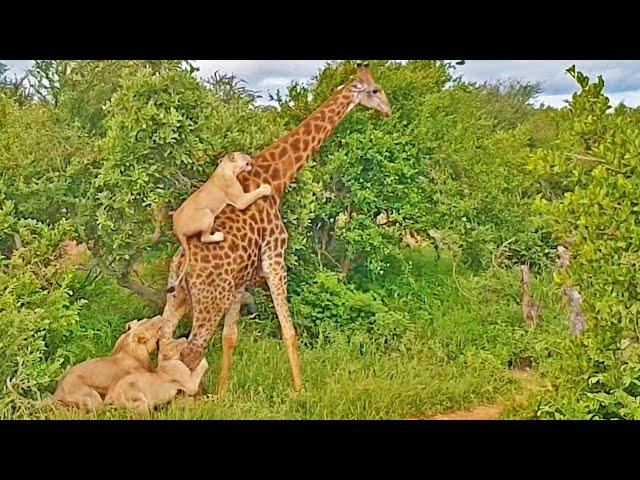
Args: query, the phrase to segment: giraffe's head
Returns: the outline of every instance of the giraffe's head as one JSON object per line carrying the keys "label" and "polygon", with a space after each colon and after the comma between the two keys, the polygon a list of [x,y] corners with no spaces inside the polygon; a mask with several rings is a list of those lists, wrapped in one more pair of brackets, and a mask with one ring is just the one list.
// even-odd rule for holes
{"label": "giraffe's head", "polygon": [[355,105],[359,104],[380,112],[386,116],[390,116],[392,111],[388,100],[384,91],[375,83],[366,63],[357,63],[358,72],[356,80],[350,86],[355,95]]}
{"label": "giraffe's head", "polygon": [[219,163],[218,168],[229,171],[235,176],[239,175],[242,172],[251,170],[251,163],[252,159],[249,155],[239,152],[235,152],[226,155],[222,157]]}

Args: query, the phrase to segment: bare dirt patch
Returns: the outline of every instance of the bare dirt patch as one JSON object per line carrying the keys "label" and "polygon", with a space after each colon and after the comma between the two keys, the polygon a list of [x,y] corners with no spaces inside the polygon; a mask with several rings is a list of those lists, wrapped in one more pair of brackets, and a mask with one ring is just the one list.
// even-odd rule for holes
{"label": "bare dirt patch", "polygon": [[488,406],[480,406],[468,411],[461,411],[442,414],[426,418],[428,420],[498,420],[501,409],[500,405],[490,405]]}
{"label": "bare dirt patch", "polygon": [[[480,406],[471,409],[463,410],[440,414],[428,417],[411,417],[410,420],[499,420],[502,409],[502,405],[497,404]],[[520,381],[522,391],[514,397],[515,403],[520,403],[524,402],[528,393],[543,389],[553,388],[550,383],[536,376],[530,368],[525,367],[521,368],[511,369],[510,373]]]}

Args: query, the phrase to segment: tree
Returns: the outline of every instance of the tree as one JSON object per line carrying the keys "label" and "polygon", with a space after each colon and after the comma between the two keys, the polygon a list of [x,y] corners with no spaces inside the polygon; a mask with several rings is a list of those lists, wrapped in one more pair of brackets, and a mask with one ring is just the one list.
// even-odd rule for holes
{"label": "tree", "polygon": [[[572,259],[569,266],[555,277],[558,285],[576,288],[582,296],[587,325],[584,336],[578,340],[579,371],[573,373],[580,383],[579,388],[583,393],[571,408],[581,410],[587,418],[640,418],[638,376],[640,369],[640,353],[638,331],[640,288],[638,269],[640,265],[640,206],[637,193],[640,189],[640,119],[634,109],[618,108],[611,112],[609,100],[604,94],[604,80],[600,77],[594,82],[571,66],[566,72],[577,81],[580,90],[573,94],[565,114],[559,138],[548,148],[537,150],[531,158],[530,172],[547,186],[535,205],[545,223],[552,229],[557,242],[570,246]],[[551,409],[561,411],[563,405],[556,405]]]}
{"label": "tree", "polygon": [[[283,215],[290,234],[289,263],[310,265],[315,262],[325,268],[333,268],[368,276],[377,276],[398,259],[404,247],[402,238],[415,237],[431,243],[430,230],[440,231],[451,245],[459,249],[462,261],[478,270],[492,265],[492,255],[509,240],[509,262],[525,260],[544,264],[552,246],[549,232],[536,230],[529,218],[531,214],[527,201],[537,194],[536,185],[524,170],[535,131],[527,124],[537,115],[530,103],[537,90],[534,85],[514,83],[493,88],[467,84],[451,76],[451,65],[441,62],[411,62],[370,62],[374,76],[392,101],[394,114],[386,120],[358,108],[347,116],[312,161],[314,167],[304,170],[283,200]],[[353,73],[353,66],[348,61],[328,65],[310,85],[292,84],[286,98],[278,98],[281,113],[292,126],[306,116]]]}
{"label": "tree", "polygon": [[120,284],[160,303],[165,295],[143,288],[130,278],[133,266],[145,253],[158,252],[169,255],[166,249],[175,245],[164,243],[162,236],[156,244],[151,240],[156,226],[156,215],[159,211],[175,209],[198,184],[210,175],[223,154],[234,150],[251,152],[271,139],[269,134],[277,128],[278,122],[270,122],[274,114],[254,107],[243,90],[235,91],[236,86],[226,77],[214,77],[206,85],[195,78],[193,69],[172,61],[162,65],[151,65],[131,70],[122,76],[117,91],[105,106],[104,137],[98,142],[102,163],[93,183],[91,197],[96,199],[94,230],[87,230],[88,237],[94,241],[93,252],[103,271],[117,278]]}

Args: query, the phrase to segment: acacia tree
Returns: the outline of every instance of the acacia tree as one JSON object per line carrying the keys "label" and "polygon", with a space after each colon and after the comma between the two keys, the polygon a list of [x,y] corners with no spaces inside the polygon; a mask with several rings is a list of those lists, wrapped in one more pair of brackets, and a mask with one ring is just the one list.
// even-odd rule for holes
{"label": "acacia tree", "polygon": [[[103,162],[93,183],[92,197],[96,199],[95,224],[88,234],[94,241],[93,252],[102,270],[116,278],[120,284],[158,303],[163,302],[164,294],[137,283],[130,277],[134,263],[146,253],[155,251],[167,256],[174,243],[162,244],[163,236],[154,238],[158,212],[174,209],[212,172],[221,154],[234,150],[251,152],[264,145],[278,124],[268,113],[253,106],[251,99],[240,90],[235,92],[227,77],[221,79],[224,88],[218,88],[215,77],[206,85],[195,77],[193,68],[175,63],[167,63],[160,68],[144,67],[122,76],[117,91],[105,106],[104,137],[98,143]],[[164,226],[159,233],[168,232]],[[224,91],[225,99],[219,96]]]}

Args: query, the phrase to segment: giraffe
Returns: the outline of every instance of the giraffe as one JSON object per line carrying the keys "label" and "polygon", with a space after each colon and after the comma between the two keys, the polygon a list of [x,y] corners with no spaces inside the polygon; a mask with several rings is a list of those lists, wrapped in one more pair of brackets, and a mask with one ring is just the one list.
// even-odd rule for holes
{"label": "giraffe", "polygon": [[[238,336],[237,322],[246,288],[266,284],[271,294],[279,322],[290,365],[294,391],[299,392],[302,386],[296,336],[287,303],[287,278],[284,254],[287,243],[287,233],[279,213],[280,196],[304,166],[307,160],[332,133],[336,126],[353,107],[361,105],[390,117],[391,109],[385,93],[375,82],[366,64],[358,64],[355,79],[340,87],[308,117],[291,131],[254,157],[252,171],[241,173],[238,177],[245,191],[251,191],[264,182],[272,186],[273,194],[263,198],[241,211],[228,207],[218,214],[213,230],[225,232],[225,240],[214,244],[202,243],[195,238],[189,240],[191,260],[184,279],[167,298],[163,314],[165,321],[164,337],[172,336],[178,322],[189,311],[192,315],[192,326],[188,341],[181,354],[182,361],[193,370],[198,364],[221,316],[225,313],[222,337],[222,358],[217,393],[222,395],[227,387],[232,355]],[[184,259],[181,249],[177,251],[171,262],[168,284],[173,284]]]}

